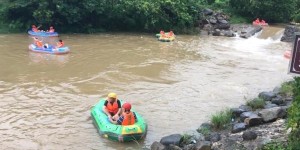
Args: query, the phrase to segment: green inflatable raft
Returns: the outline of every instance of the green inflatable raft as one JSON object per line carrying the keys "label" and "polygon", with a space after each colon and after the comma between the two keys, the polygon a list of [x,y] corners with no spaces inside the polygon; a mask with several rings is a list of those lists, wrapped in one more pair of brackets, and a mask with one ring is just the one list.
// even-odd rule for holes
{"label": "green inflatable raft", "polygon": [[[96,105],[92,107],[91,111],[91,115],[93,119],[93,121],[101,136],[102,136],[109,139],[114,141],[125,142],[140,140],[146,136],[147,129],[147,125],[145,121],[142,117],[141,115],[140,115],[132,109],[133,112],[135,112],[137,118],[137,122],[135,124],[126,126],[112,124],[108,119],[107,115],[102,111],[102,109],[104,105],[105,99],[101,99]],[[121,104],[125,103],[121,99]]]}

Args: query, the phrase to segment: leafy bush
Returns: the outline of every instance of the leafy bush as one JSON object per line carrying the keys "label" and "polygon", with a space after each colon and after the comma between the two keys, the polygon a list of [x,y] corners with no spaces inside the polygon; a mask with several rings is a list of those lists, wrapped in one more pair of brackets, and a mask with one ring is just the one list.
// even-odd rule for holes
{"label": "leafy bush", "polygon": [[281,85],[280,90],[280,94],[287,96],[292,96],[293,94],[294,82],[292,81],[288,82],[286,82]]}
{"label": "leafy bush", "polygon": [[247,101],[246,105],[251,107],[253,109],[264,108],[265,102],[262,98],[255,98],[255,99],[248,101]]}
{"label": "leafy bush", "polygon": [[288,146],[287,148],[287,144],[282,142],[278,142],[274,141],[275,142],[271,142],[263,146],[262,150],[291,150]]}
{"label": "leafy bush", "polygon": [[227,109],[226,110],[215,113],[217,114],[212,115],[211,120],[212,125],[214,129],[224,129],[229,126],[230,123],[232,118],[232,114],[231,110]]}
{"label": "leafy bush", "polygon": [[290,134],[289,137],[289,145],[292,149],[296,149],[300,147],[300,77],[295,77],[294,80],[295,81],[293,85],[294,85],[293,92],[295,97],[290,108],[288,110],[288,127],[292,129]]}

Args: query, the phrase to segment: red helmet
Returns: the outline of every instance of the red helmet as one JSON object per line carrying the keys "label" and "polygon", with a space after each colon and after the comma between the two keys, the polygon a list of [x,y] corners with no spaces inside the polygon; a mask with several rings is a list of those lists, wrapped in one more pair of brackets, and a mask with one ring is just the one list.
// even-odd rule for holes
{"label": "red helmet", "polygon": [[122,107],[126,110],[130,110],[131,108],[131,104],[129,103],[124,103]]}

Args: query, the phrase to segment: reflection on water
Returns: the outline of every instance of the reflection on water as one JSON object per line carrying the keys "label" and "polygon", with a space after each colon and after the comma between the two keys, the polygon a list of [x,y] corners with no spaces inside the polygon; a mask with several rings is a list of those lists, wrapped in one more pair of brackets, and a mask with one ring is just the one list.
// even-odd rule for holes
{"label": "reflection on water", "polygon": [[69,60],[69,56],[70,54],[59,55],[55,55],[51,54],[41,53],[33,52],[29,51],[29,57],[31,61],[35,63],[48,64],[53,64],[51,63],[62,65],[68,62]]}
{"label": "reflection on water", "polygon": [[[195,129],[203,122],[208,120],[209,116],[217,110],[238,105],[245,102],[244,97],[253,99],[261,90],[272,90],[273,87],[290,78],[287,74],[288,61],[281,56],[290,44],[277,41],[277,34],[282,28],[265,27],[261,34],[249,39],[202,36],[178,35],[176,41],[168,43],[158,41],[153,35],[129,34],[103,34],[85,35],[81,34],[63,35],[64,41],[72,47],[72,53],[64,55],[54,55],[30,52],[27,47],[33,40],[24,34],[0,35],[0,136],[1,149],[97,149],[101,150],[105,149],[124,150],[130,147],[139,148],[145,145],[149,145],[154,141],[159,141],[162,136],[175,133],[182,133],[187,130]],[[116,143],[100,137],[92,123],[90,109],[101,97],[105,97],[110,92],[116,92],[120,98],[132,103],[133,107],[144,117],[149,126],[146,138],[138,143]],[[274,40],[268,37],[275,36]]]}

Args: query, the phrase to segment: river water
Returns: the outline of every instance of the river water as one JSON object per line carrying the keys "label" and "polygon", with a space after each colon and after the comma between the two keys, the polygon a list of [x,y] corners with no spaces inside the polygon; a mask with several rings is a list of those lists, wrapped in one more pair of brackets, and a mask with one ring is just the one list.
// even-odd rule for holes
{"label": "river water", "polygon": [[[144,146],[149,146],[152,142],[157,141],[163,136],[175,133],[183,133],[188,130],[196,129],[201,123],[208,121],[210,116],[217,111],[230,107],[238,106],[247,100],[257,96],[258,92],[271,90],[276,86],[292,77],[287,74],[288,62],[283,56],[285,50],[291,49],[291,44],[278,41],[283,29],[279,27],[265,27],[263,32],[249,39],[216,37],[201,35],[179,35],[174,42],[166,43],[160,42],[151,34],[118,33],[86,35],[80,34],[64,35],[60,36],[70,48],[72,53],[65,55],[52,55],[28,52],[28,45],[33,40],[25,34],[18,34],[0,35],[0,133],[1,137],[0,141],[1,149],[79,149],[112,149],[121,150],[131,148],[139,149]],[[112,142],[99,136],[90,116],[90,108],[101,98],[105,97],[110,92],[116,92],[119,98],[130,102],[140,114],[144,116],[149,125],[147,137],[138,143],[120,143]],[[43,39],[53,41],[58,39]]]}

